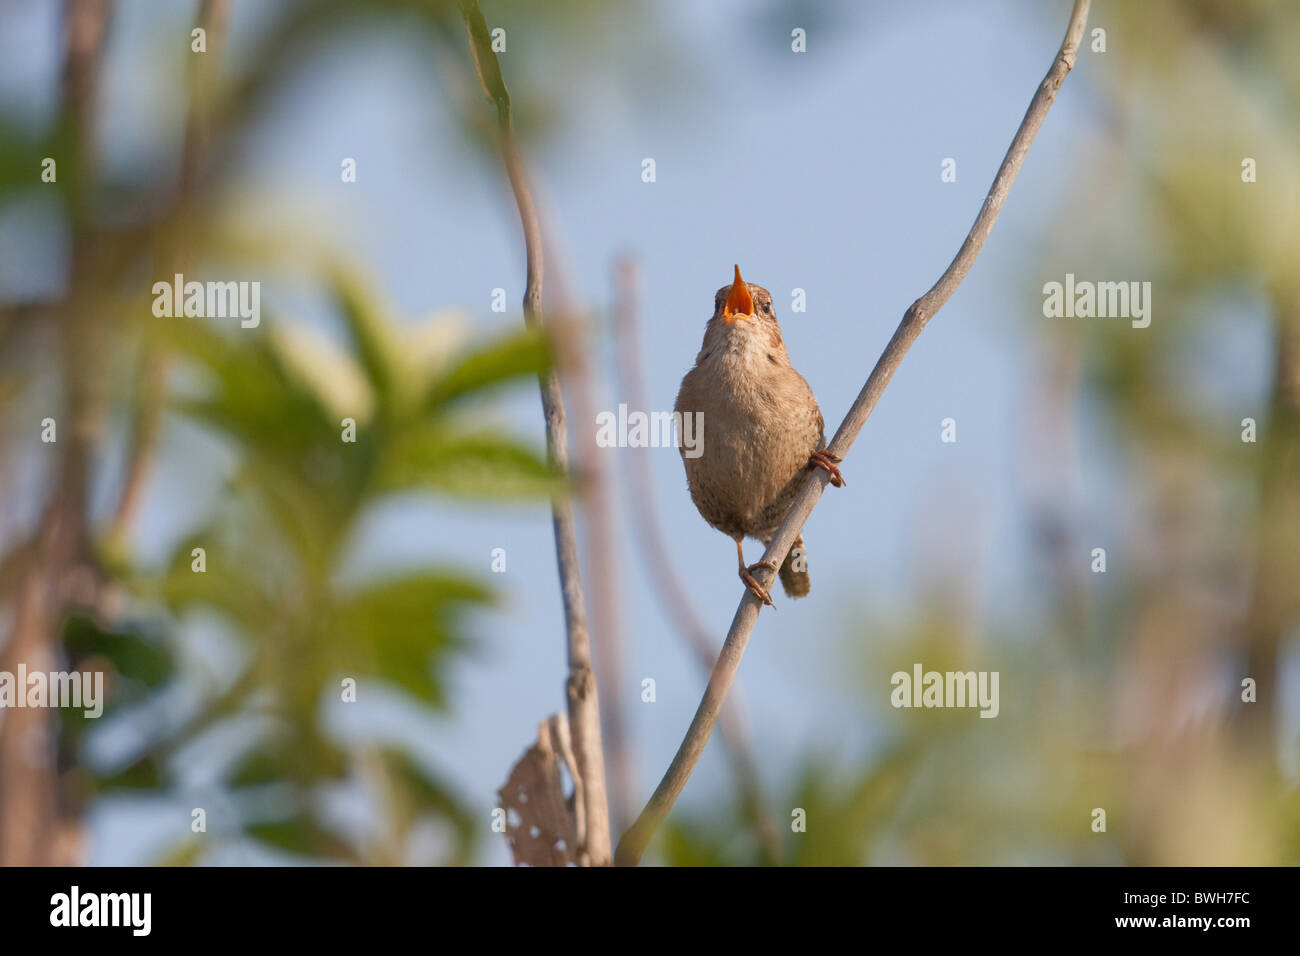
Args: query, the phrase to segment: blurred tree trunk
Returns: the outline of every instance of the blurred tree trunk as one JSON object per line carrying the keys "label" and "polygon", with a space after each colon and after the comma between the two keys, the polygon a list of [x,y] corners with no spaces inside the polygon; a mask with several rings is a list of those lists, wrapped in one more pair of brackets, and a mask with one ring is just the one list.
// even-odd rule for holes
{"label": "blurred tree trunk", "polygon": [[[79,863],[79,840],[72,838],[79,828],[74,821],[65,827],[60,815],[52,707],[7,709],[0,730],[0,865],[30,866]],[[46,511],[37,547],[23,575],[14,622],[1,669],[14,674],[22,664],[28,673],[59,670],[58,640],[64,605],[79,583],[91,580],[79,571],[85,527],[85,441],[73,440],[64,464],[60,490]]]}
{"label": "blurred tree trunk", "polygon": [[[94,115],[100,64],[111,7],[109,0],[68,0],[64,12],[65,61],[61,123],[67,132],[70,153],[61,160],[66,170],[72,241],[68,297],[55,322],[64,400],[57,425],[56,447],[61,449],[55,480],[55,493],[44,510],[31,557],[23,569],[13,627],[4,652],[2,669],[15,674],[20,664],[29,671],[52,671],[60,667],[59,638],[64,610],[70,602],[93,604],[95,586],[89,560],[87,517],[89,469],[101,422],[102,408],[98,370],[103,324],[97,320],[95,295],[91,189],[95,166]],[[30,866],[74,863],[80,855],[79,822],[62,822],[52,708],[9,708],[0,724],[0,864]]]}

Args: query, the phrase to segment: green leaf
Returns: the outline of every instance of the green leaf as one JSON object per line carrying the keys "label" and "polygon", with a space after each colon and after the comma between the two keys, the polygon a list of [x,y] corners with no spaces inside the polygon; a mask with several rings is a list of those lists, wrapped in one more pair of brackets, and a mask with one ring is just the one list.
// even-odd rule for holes
{"label": "green leaf", "polygon": [[172,405],[179,411],[223,432],[244,449],[258,452],[258,457],[298,474],[309,470],[309,455],[314,449],[338,444],[339,432],[332,412],[321,402],[312,386],[304,382],[300,372],[286,368],[269,336],[240,344],[196,321],[172,328],[167,337],[173,346],[211,375],[214,387],[203,398],[176,398]]}
{"label": "green leaf", "polygon": [[793,865],[863,866],[874,836],[893,821],[906,789],[913,779],[919,753],[913,745],[905,744],[884,755],[863,770],[846,792],[833,786],[831,768],[819,760],[812,760],[805,767],[801,781],[789,805],[805,808],[808,819],[823,821],[791,844],[796,852]]}
{"label": "green leaf", "polygon": [[351,861],[355,856],[353,849],[336,835],[309,818],[297,817],[289,820],[251,824],[244,829],[248,836],[283,851],[304,856],[324,856]]}
{"label": "green leaf", "polygon": [[424,489],[454,496],[480,499],[545,497],[563,491],[567,484],[562,475],[533,450],[509,436],[493,432],[457,433],[427,426],[412,432],[396,442],[380,468],[379,484],[386,491]]}
{"label": "green leaf", "polygon": [[105,793],[124,790],[162,790],[164,785],[164,772],[153,756],[145,755],[127,766],[110,774],[106,774],[98,777],[97,784],[100,793]]}
{"label": "green leaf", "polygon": [[450,821],[454,827],[457,835],[457,846],[452,859],[445,861],[443,865],[465,865],[469,863],[475,837],[475,818],[451,794],[450,788],[432,772],[404,751],[393,748],[382,748],[381,755],[390,774],[407,787],[407,791],[414,799],[419,812],[431,812]]}
{"label": "green leaf", "polygon": [[[64,632],[64,645],[70,657],[75,660],[98,656],[106,658],[121,677],[149,688],[158,688],[172,675],[174,660],[167,648],[136,633],[125,631],[111,631],[100,628],[92,619],[76,614],[68,619]],[[115,698],[123,688],[119,687],[115,692]]]}
{"label": "green leaf", "polygon": [[331,286],[335,302],[349,332],[367,377],[375,389],[382,407],[386,406],[391,410],[405,383],[401,361],[401,345],[398,329],[385,316],[383,310],[359,278],[341,268],[335,270],[331,278]]}
{"label": "green leaf", "polygon": [[226,774],[227,783],[235,788],[259,786],[292,779],[319,781],[341,781],[347,778],[349,771],[347,756],[332,744],[320,737],[313,729],[295,725],[286,725],[244,753]]}
{"label": "green leaf", "polygon": [[200,840],[195,837],[190,837],[181,840],[169,847],[155,858],[150,865],[157,867],[185,867],[197,865],[203,854],[205,848]]}
{"label": "green leaf", "polygon": [[475,0],[461,0],[460,6],[467,28],[475,68],[485,95],[496,104],[503,126],[510,116],[510,97],[500,69],[500,64],[491,44],[490,35],[485,18]]}
{"label": "green leaf", "polygon": [[665,823],[659,842],[667,867],[714,867],[736,865],[736,860],[728,857],[724,845],[733,834],[735,824],[729,821],[726,835],[719,835],[719,821],[715,819],[710,826],[670,819]]}
{"label": "green leaf", "polygon": [[282,779],[284,771],[280,753],[263,747],[257,747],[245,754],[233,767],[227,777],[227,782],[230,786],[238,788],[243,787],[262,786]]}
{"label": "green leaf", "polygon": [[[263,587],[269,583],[267,575],[251,555],[231,549],[240,547],[222,524],[214,524],[200,530],[179,544],[159,585],[160,596],[174,612],[184,612],[197,606],[222,612],[254,634],[274,616],[273,598]],[[193,549],[204,548],[205,572],[193,571]]]}
{"label": "green leaf", "polygon": [[427,410],[433,411],[457,398],[503,384],[524,375],[539,375],[551,366],[551,344],[544,334],[536,330],[525,329],[494,341],[462,357],[437,380],[431,386],[423,403]]}
{"label": "green leaf", "polygon": [[429,572],[381,582],[344,598],[337,609],[330,630],[336,650],[336,664],[341,670],[373,674],[404,689],[433,706],[442,706],[445,701],[439,678],[447,654],[458,645],[453,635],[458,616],[469,607],[489,604],[492,592],[474,580],[459,574]]}
{"label": "green leaf", "polygon": [[54,189],[51,185],[41,183],[43,157],[49,156],[56,159],[58,182],[64,181],[71,173],[71,169],[62,157],[67,153],[51,150],[56,146],[66,149],[67,137],[56,137],[43,143],[36,137],[33,130],[15,124],[10,118],[0,115],[0,142],[5,146],[0,151],[0,197],[12,189]]}
{"label": "green leaf", "polygon": [[268,346],[294,386],[309,392],[319,406],[329,411],[332,422],[341,422],[343,418],[350,417],[363,424],[370,420],[375,402],[373,387],[353,357],[316,330],[306,324],[281,322],[271,327],[267,334]]}

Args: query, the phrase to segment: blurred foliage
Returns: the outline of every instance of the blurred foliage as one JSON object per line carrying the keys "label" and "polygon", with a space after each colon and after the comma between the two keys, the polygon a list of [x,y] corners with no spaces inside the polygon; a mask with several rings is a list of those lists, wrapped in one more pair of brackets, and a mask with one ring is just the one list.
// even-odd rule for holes
{"label": "blurred foliage", "polygon": [[[283,819],[238,819],[246,835],[291,853],[373,862],[362,845],[318,818],[313,795],[324,783],[363,779],[383,797],[386,811],[378,819],[402,831],[385,834],[384,846],[402,847],[423,813],[449,820],[456,837],[448,861],[468,861],[476,828],[446,783],[401,749],[383,748],[367,759],[371,744],[341,744],[327,730],[331,710],[342,707],[341,679],[381,682],[406,693],[423,708],[444,708],[446,666],[465,647],[462,620],[467,609],[490,605],[491,593],[463,570],[427,568],[357,584],[343,582],[342,563],[357,526],[386,495],[422,490],[481,498],[545,496],[564,487],[539,454],[509,435],[485,428],[464,402],[548,367],[546,341],[531,333],[511,333],[456,355],[422,354],[412,344],[420,327],[397,324],[377,307],[359,282],[340,273],[330,279],[335,305],[352,337],[347,352],[299,328],[270,319],[277,330],[293,329],[292,334],[224,335],[196,321],[171,327],[170,341],[204,389],[200,397],[174,398],[174,409],[216,431],[239,456],[227,496],[209,522],[179,543],[161,577],[121,566],[118,573],[145,607],[162,605],[176,623],[201,610],[223,619],[244,643],[239,669],[180,726],[155,734],[126,765],[100,776],[94,790],[167,787],[166,760],[230,717],[254,712],[270,720],[230,765],[223,781],[233,794],[278,782],[291,788]],[[75,618],[64,633],[68,654],[104,656],[116,677],[107,717],[138,702],[128,687],[159,688],[181,678],[175,644],[139,633],[99,631]],[[75,752],[85,721],[65,721],[63,747]],[[354,441],[345,441],[343,409],[358,408]],[[206,570],[192,569],[194,549],[204,548]]]}
{"label": "blurred foliage", "polygon": [[[170,94],[209,118],[192,192],[155,174],[176,164],[182,145],[110,180],[96,165],[96,149],[79,139],[76,108],[65,99],[52,121],[35,125],[0,112],[0,212],[39,197],[44,230],[68,239],[69,285],[59,296],[95,304],[94,337],[78,338],[64,299],[28,304],[0,288],[0,400],[18,408],[53,396],[84,368],[94,369],[99,416],[136,422],[127,440],[139,442],[159,404],[217,436],[234,463],[225,492],[160,568],[139,565],[123,535],[98,534],[93,555],[113,602],[66,617],[61,646],[69,666],[101,669],[109,676],[103,722],[67,710],[58,717],[58,760],[64,805],[77,813],[99,797],[119,792],[181,795],[186,754],[218,752],[233,732],[239,742],[216,781],[230,810],[210,817],[208,834],[186,833],[158,862],[202,863],[213,849],[247,839],[298,856],[370,863],[407,863],[415,833],[436,822],[442,862],[468,863],[484,819],[461,804],[450,773],[392,742],[338,737],[344,678],[356,680],[369,700],[382,688],[429,714],[447,707],[447,668],[470,648],[466,615],[495,601],[479,577],[457,567],[419,566],[358,580],[347,564],[348,550],[369,514],[397,495],[428,494],[463,502],[537,501],[568,490],[536,446],[485,422],[483,407],[503,388],[537,379],[551,364],[550,344],[534,331],[510,332],[454,352],[440,323],[399,318],[351,266],[352,250],[334,249],[304,228],[281,245],[259,247],[259,275],[296,270],[326,296],[343,335],[341,343],[277,314],[252,332],[199,321],[148,322],[147,275],[181,263],[201,274],[211,261],[248,255],[219,215],[223,200],[240,189],[229,178],[232,157],[271,104],[311,59],[364,28],[434,46],[438,55],[424,60],[435,89],[467,64],[459,7],[449,0],[304,0],[267,9],[257,30],[234,48],[213,38],[216,86],[202,87],[194,72]],[[506,5],[509,21],[578,49],[597,22],[587,4]],[[234,642],[197,666],[182,636],[192,621],[215,622]],[[342,824],[327,806],[339,792],[360,793],[376,807],[373,833]],[[33,541],[17,540],[0,556],[1,592],[38,558]],[[93,738],[148,720],[131,753],[105,757]],[[59,157],[54,184],[38,180],[42,156]],[[630,13],[612,9],[605,30]],[[133,388],[100,384],[134,376]],[[197,548],[204,551],[204,571],[193,570]],[[158,368],[164,391],[149,391]],[[18,458],[24,444],[6,435]]]}

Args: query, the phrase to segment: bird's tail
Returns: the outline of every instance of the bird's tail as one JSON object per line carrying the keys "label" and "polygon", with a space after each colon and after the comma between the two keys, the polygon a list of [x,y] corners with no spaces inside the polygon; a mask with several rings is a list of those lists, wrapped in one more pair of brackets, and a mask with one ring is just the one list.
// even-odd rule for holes
{"label": "bird's tail", "polygon": [[810,579],[806,554],[801,535],[795,542],[779,570],[779,576],[786,595],[791,598],[798,598],[808,595],[810,591]]}

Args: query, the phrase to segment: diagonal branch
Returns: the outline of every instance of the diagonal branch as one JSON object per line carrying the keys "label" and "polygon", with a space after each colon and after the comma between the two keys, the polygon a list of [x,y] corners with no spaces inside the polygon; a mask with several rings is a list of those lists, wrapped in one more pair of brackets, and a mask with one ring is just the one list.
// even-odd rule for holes
{"label": "diagonal branch", "polygon": [[[573,505],[567,493],[558,493],[551,501],[562,598],[566,618],[568,674],[566,689],[572,741],[582,785],[585,825],[580,854],[592,865],[609,865],[611,839],[596,679],[592,668],[590,640],[580,570]],[[461,7],[477,72],[485,93],[496,104],[499,129],[499,148],[520,216],[526,251],[526,282],[523,309],[526,323],[531,327],[543,326],[542,298],[543,266],[542,233],[521,152],[515,137],[508,93],[491,43],[485,19],[475,0],[461,0]],[[545,421],[548,455],[557,469],[567,475],[569,468],[566,421],[559,372],[553,367],[541,375],[540,388]]]}
{"label": "diagonal branch", "polygon": [[[832,453],[845,457],[911,345],[968,274],[989,235],[1029,149],[1074,61],[1083,35],[1091,0],[1075,0],[1063,42],[1057,55],[1034,96],[1004,158],[983,205],[957,255],[933,287],[910,306],[828,447]],[[614,862],[619,865],[637,865],[648,843],[682,791],[712,732],[762,606],[749,590],[742,599],[703,696],[686,735],[663,778],[641,815],[619,841]],[[826,486],[830,474],[818,468],[808,475],[793,505],[763,555],[763,560],[780,566]],[[762,568],[764,587],[771,586],[774,573]]]}

